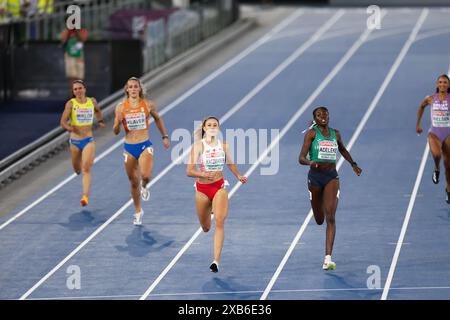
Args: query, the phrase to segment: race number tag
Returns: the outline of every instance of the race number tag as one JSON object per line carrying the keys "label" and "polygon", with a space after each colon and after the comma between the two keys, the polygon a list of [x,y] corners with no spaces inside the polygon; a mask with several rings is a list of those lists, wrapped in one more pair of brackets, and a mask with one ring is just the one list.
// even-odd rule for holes
{"label": "race number tag", "polygon": [[76,108],[75,113],[76,111],[76,122],[79,124],[91,124],[93,123],[93,119],[94,113],[92,108]]}
{"label": "race number tag", "polygon": [[450,127],[450,112],[446,110],[433,110],[432,113],[432,123],[433,127]]}
{"label": "race number tag", "polygon": [[205,153],[205,159],[204,157],[205,163],[205,167],[206,171],[222,171],[225,163],[225,152],[222,150],[214,151],[216,150],[207,150]]}
{"label": "race number tag", "polygon": [[139,130],[146,129],[146,118],[145,113],[128,113],[130,114],[126,114],[126,122],[128,130],[132,131],[135,130]]}
{"label": "race number tag", "polygon": [[318,159],[323,160],[330,160],[335,161],[336,159],[337,152],[338,148],[337,142],[335,141],[326,140],[322,140],[318,142]]}

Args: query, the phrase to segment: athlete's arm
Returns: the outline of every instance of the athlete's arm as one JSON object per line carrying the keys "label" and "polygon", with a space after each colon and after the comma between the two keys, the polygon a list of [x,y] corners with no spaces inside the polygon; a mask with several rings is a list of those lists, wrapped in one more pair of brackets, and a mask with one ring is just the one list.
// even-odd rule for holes
{"label": "athlete's arm", "polygon": [[208,172],[202,172],[196,169],[196,160],[201,153],[201,143],[196,142],[193,146],[192,146],[187,166],[186,171],[187,176],[191,177],[200,178],[205,178],[211,176],[211,180],[215,172],[206,173]]}
{"label": "athlete's arm", "polygon": [[247,178],[247,177],[241,175],[236,165],[233,161],[229,153],[228,149],[228,145],[224,142],[223,143],[223,147],[225,154],[226,163],[230,170],[236,177],[241,183],[246,183],[248,179]]}
{"label": "athlete's arm", "polygon": [[67,123],[69,120],[71,115],[72,107],[72,103],[70,100],[66,103],[65,108],[61,117],[60,122],[61,127],[70,132],[71,132],[74,130],[72,126]]}
{"label": "athlete's arm", "polygon": [[115,113],[115,117],[113,127],[113,131],[116,135],[120,133],[121,127],[121,123],[123,119],[122,114],[122,108],[123,104],[121,103],[119,103],[116,107]]}
{"label": "athlete's arm", "polygon": [[427,96],[423,101],[420,106],[418,110],[417,116],[416,131],[417,134],[421,134],[423,131],[423,129],[421,127],[421,120],[424,110],[425,109],[427,105],[431,104],[432,97],[431,96]]}
{"label": "athlete's arm", "polygon": [[158,114],[156,104],[149,100],[146,100],[146,102],[149,107],[150,113],[154,119],[155,123],[161,134],[163,138],[164,148],[168,149],[170,145],[169,142],[168,135],[166,134],[165,125],[163,120],[161,116]]}
{"label": "athlete's arm", "polygon": [[314,164],[314,162],[307,159],[307,155],[311,146],[311,145],[315,138],[315,131],[314,129],[310,129],[306,134],[304,140],[299,156],[299,163],[302,165],[310,165]]}
{"label": "athlete's arm", "polygon": [[341,154],[351,165],[353,170],[358,176],[361,174],[362,170],[363,169],[359,168],[355,161],[352,158],[349,152],[346,148],[342,140],[342,138],[339,131],[335,129],[335,132],[338,145],[338,149]]}
{"label": "athlete's arm", "polygon": [[93,103],[94,105],[95,115],[100,128],[104,128],[105,126],[105,125],[101,111],[100,107],[99,107],[96,99],[94,98],[92,98]]}

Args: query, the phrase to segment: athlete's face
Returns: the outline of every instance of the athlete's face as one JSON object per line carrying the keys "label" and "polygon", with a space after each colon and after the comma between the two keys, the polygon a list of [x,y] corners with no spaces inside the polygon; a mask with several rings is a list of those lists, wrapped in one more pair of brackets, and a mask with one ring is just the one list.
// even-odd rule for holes
{"label": "athlete's face", "polygon": [[219,124],[217,120],[213,119],[208,119],[205,123],[203,129],[208,136],[215,136],[218,134],[219,130]]}
{"label": "athlete's face", "polygon": [[323,126],[328,125],[329,119],[329,113],[325,109],[319,108],[321,109],[316,110],[314,119],[317,124]]}
{"label": "athlete's face", "polygon": [[85,96],[86,90],[84,86],[80,83],[74,83],[73,86],[73,93],[76,98],[83,98]]}
{"label": "athlete's face", "polygon": [[440,77],[437,82],[437,85],[440,92],[444,92],[446,93],[450,87],[450,84],[446,77]]}
{"label": "athlete's face", "polygon": [[135,98],[139,97],[139,92],[140,94],[141,88],[139,82],[136,80],[129,80],[127,83],[127,91],[130,97]]}

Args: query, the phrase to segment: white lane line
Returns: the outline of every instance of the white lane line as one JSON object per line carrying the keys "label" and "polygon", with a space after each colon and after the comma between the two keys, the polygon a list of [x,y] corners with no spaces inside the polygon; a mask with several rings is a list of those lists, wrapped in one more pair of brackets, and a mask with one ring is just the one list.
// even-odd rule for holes
{"label": "white lane line", "polygon": [[[353,291],[372,291],[374,292],[383,290],[380,288],[371,289],[362,287],[363,288],[338,288],[296,289],[288,289],[272,290],[271,293],[291,293],[314,292],[330,292]],[[261,290],[249,290],[245,291],[227,291],[219,292],[221,291],[213,292],[191,292],[169,293],[150,294],[151,297],[166,296],[195,296],[193,295],[201,296],[205,295],[240,294],[258,294],[264,292]],[[75,296],[67,297],[63,296],[59,297],[51,297],[33,298],[28,300],[70,300],[93,299],[117,299],[136,298],[142,296],[136,294],[134,295],[110,295],[88,296]],[[449,290],[450,287],[404,287],[392,288],[389,290],[405,290],[403,291],[412,290]]]}
{"label": "white lane line", "polygon": [[[336,14],[321,27],[316,33],[312,35],[310,39],[302,45],[292,54],[275,69],[252,90],[223,116],[220,120],[222,124],[230,117],[239,110],[268,84],[272,80],[286,68],[319,38],[321,34],[325,33],[344,13],[344,10],[339,10]],[[30,289],[25,294],[20,297],[20,300],[25,299],[58,270],[70,259],[77,253],[98,234],[108,226],[113,221],[126,209],[134,202],[131,199],[126,203],[101,226],[96,230],[74,250]],[[191,148],[189,148],[162,171],[149,183],[148,188],[155,184],[159,180],[185,157],[189,154]],[[189,245],[192,243],[194,239],[190,239]]]}
{"label": "white lane line", "polygon": [[405,218],[403,223],[398,242],[397,242],[394,254],[389,271],[383,291],[381,298],[381,300],[386,300],[389,292],[390,287],[398,260],[410,218],[414,205],[418,189],[419,189],[427,159],[429,152],[429,147],[427,142],[423,155],[422,159],[416,179],[412,194],[409,202]]}
{"label": "white lane line", "polygon": [[[424,151],[415,182],[409,203],[407,209],[402,227],[391,264],[382,295],[381,300],[386,300],[389,292],[390,287],[398,260],[404,239],[408,226],[409,222],[418,192],[422,178],[426,163],[427,158],[429,153],[429,146],[427,141]],[[447,73],[450,74],[450,67]]]}
{"label": "white lane line", "polygon": [[[361,45],[363,44],[372,30],[365,30],[363,33],[341,59],[338,63],[311,95],[296,113],[291,117],[289,121],[276,138],[270,145],[261,155],[258,159],[244,175],[249,177],[259,164],[269,153],[280,140],[288,131],[293,126],[297,120],[319,95],[350,59]],[[145,300],[161,280],[178,260],[181,256],[188,248],[190,245],[201,232],[201,227],[197,231],[185,246],[172,261],[161,274],[153,283],[140,299]],[[238,189],[242,185],[239,181],[234,187],[229,194],[230,198]],[[292,244],[290,250],[294,250],[295,247],[298,241],[293,246]]]}
{"label": "white lane line", "polygon": [[[197,84],[182,95],[159,112],[162,115],[179,105],[186,99],[224,72],[247,56],[259,47],[270,40],[275,35],[299,17],[305,13],[302,9],[298,9],[280,23],[273,28],[266,34],[260,38],[250,46],[243,51]],[[35,206],[40,203],[53,193],[58,190],[77,176],[76,174],[72,174],[53,188],[15,215],[1,225],[0,226],[0,231]],[[122,138],[99,155],[93,162],[96,163],[108,155],[123,144],[125,138]],[[149,122],[152,123],[153,119]]]}
{"label": "white lane line", "polygon": [[[423,9],[419,18],[408,39],[396,59],[389,72],[376,95],[354,133],[347,147],[348,150],[350,151],[355,142],[376,106],[402,61],[413,42],[428,13],[428,9]],[[293,251],[297,243],[303,234],[313,215],[312,209],[310,210],[304,222],[300,228],[286,254],[278,267],[260,299],[265,300],[272,288]],[[337,165],[337,171],[343,163],[344,159],[341,157]]]}

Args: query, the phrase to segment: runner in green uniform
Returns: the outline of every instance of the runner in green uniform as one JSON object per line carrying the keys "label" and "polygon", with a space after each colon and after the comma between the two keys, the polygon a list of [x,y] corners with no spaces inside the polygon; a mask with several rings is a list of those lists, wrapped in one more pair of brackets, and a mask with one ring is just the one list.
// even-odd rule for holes
{"label": "runner in green uniform", "polygon": [[[326,238],[325,257],[323,265],[323,270],[332,270],[336,268],[336,264],[331,259],[336,230],[335,217],[339,195],[339,179],[336,167],[336,160],[338,151],[351,165],[355,173],[359,176],[362,171],[353,160],[350,154],[344,145],[339,131],[328,126],[329,120],[329,113],[326,107],[321,106],[313,110],[314,125],[306,133],[299,157],[299,163],[303,165],[309,165],[310,169],[308,176],[308,186],[310,193],[310,198],[315,220],[317,224],[322,225],[325,218],[327,223],[326,232]],[[309,152],[309,160],[307,157]]]}

